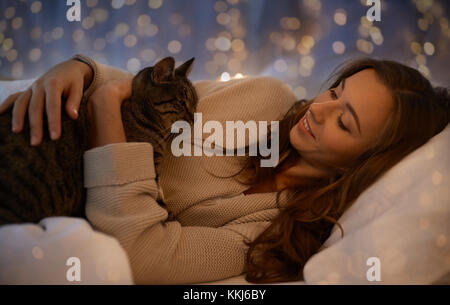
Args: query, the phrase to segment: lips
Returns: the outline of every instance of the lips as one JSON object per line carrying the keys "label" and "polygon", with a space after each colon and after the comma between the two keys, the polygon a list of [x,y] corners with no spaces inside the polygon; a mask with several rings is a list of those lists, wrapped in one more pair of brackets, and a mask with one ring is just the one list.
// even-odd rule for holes
{"label": "lips", "polygon": [[305,119],[310,129],[311,127],[308,120],[307,119],[306,114],[299,122],[299,126],[301,130],[305,133],[309,134],[314,140],[315,138],[315,136],[307,129],[306,128],[304,125],[304,123]]}

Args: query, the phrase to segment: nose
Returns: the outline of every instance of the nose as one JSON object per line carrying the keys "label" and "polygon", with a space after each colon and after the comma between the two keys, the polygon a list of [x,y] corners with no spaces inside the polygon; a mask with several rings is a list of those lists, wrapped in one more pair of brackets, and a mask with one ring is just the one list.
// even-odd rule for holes
{"label": "nose", "polygon": [[311,104],[309,109],[310,115],[314,123],[318,124],[322,124],[330,117],[334,117],[336,113],[340,113],[339,102],[338,100],[330,100],[332,99],[320,102],[314,102]]}

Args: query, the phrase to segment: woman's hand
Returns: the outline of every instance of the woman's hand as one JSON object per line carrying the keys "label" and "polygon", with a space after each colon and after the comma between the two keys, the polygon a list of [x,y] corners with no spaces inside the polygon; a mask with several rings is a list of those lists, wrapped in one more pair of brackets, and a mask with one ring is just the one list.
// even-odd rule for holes
{"label": "woman's hand", "polygon": [[126,138],[121,115],[121,105],[123,101],[131,96],[132,90],[132,78],[128,79],[120,80],[111,80],[94,91],[88,102],[88,116],[91,126],[89,136],[90,148],[93,148],[109,144],[126,142]]}
{"label": "woman's hand", "polygon": [[52,68],[33,83],[27,90],[11,95],[0,104],[0,114],[7,110],[10,106],[14,105],[12,117],[12,131],[18,133],[22,131],[26,114],[28,109],[28,117],[30,124],[30,131],[31,145],[39,145],[43,137],[43,114],[45,108],[48,121],[48,129],[52,140],[55,140],[59,138],[61,134],[61,97],[67,98],[65,108],[68,115],[73,119],[77,119],[78,115],[78,111],[84,90],[92,83],[93,71],[87,64],[74,60],[68,60],[57,65]]}

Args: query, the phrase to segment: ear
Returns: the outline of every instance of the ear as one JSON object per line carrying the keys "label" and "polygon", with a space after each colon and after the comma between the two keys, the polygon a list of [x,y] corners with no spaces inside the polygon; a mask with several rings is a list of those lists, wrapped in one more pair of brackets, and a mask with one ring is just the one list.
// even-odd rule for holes
{"label": "ear", "polygon": [[153,81],[157,83],[165,82],[170,81],[172,77],[174,72],[175,61],[173,57],[166,57],[158,62],[154,67],[153,72]]}
{"label": "ear", "polygon": [[182,77],[187,77],[191,71],[193,67],[193,63],[195,59],[196,58],[191,58],[180,66],[175,70],[176,75]]}

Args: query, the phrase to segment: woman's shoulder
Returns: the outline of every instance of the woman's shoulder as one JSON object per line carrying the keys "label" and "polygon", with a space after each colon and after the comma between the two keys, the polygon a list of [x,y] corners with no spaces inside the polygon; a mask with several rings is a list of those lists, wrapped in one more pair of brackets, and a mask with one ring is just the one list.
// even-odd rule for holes
{"label": "woman's shoulder", "polygon": [[[292,105],[298,100],[288,85],[287,85],[277,78],[265,76],[250,77],[239,79],[234,79],[227,82],[213,81],[201,81],[194,83],[199,97],[199,111],[203,111],[211,110],[217,113],[223,111],[227,112],[231,117],[235,116],[245,118],[245,113],[248,113],[249,118],[264,120],[274,119],[287,112]],[[229,112],[236,112],[234,116]]]}
{"label": "woman's shoulder", "polygon": [[257,88],[266,92],[276,91],[283,92],[290,95],[294,95],[288,85],[284,83],[280,80],[274,77],[266,76],[253,76],[236,79],[232,79],[228,81],[212,80],[200,80],[193,83],[197,91],[200,99],[214,93],[217,93],[224,90],[229,91],[237,90],[241,90],[246,87],[248,87],[248,89]]}

